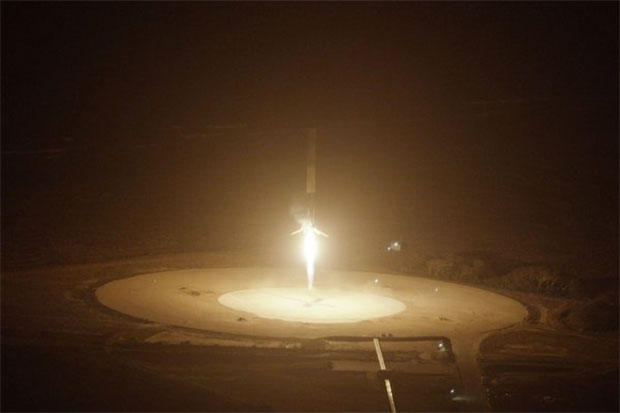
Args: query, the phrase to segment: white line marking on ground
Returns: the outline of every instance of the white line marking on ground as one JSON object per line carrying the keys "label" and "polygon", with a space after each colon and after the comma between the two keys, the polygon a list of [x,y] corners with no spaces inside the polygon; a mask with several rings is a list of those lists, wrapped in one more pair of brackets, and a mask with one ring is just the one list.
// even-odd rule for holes
{"label": "white line marking on ground", "polygon": [[[396,409],[391,386],[389,379],[385,379],[384,381],[389,402],[392,413],[396,413]],[[376,337],[373,340],[378,359],[381,370],[385,371],[386,367],[382,352],[379,341]]]}

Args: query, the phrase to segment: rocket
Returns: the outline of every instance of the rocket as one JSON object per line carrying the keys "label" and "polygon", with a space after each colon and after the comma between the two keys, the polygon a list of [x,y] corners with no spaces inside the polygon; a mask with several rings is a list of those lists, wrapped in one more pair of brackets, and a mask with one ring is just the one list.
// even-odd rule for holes
{"label": "rocket", "polygon": [[307,162],[306,191],[307,213],[308,218],[311,224],[314,224],[315,220],[315,203],[316,181],[316,129],[312,128],[308,130],[308,147]]}
{"label": "rocket", "polygon": [[304,240],[304,253],[306,260],[306,273],[308,285],[308,289],[312,290],[314,284],[315,264],[318,249],[317,234],[326,237],[328,236],[319,230],[314,226],[315,218],[315,203],[316,181],[316,129],[308,129],[308,151],[306,173],[306,201],[307,215],[300,223],[300,228],[290,235],[303,234]]}
{"label": "rocket", "polygon": [[306,203],[307,213],[306,218],[299,229],[291,234],[295,234],[310,231],[322,236],[327,237],[327,235],[319,230],[314,226],[315,220],[315,204],[316,182],[316,142],[317,134],[316,129],[311,128],[307,130],[307,144],[308,151],[307,155],[306,176]]}

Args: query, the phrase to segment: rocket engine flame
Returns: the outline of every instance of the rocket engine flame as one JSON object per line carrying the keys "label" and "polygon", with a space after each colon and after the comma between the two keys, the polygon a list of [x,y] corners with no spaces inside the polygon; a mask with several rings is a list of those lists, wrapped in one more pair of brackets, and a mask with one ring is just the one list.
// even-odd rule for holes
{"label": "rocket engine flame", "polygon": [[311,228],[306,230],[304,236],[304,253],[306,261],[306,271],[308,286],[308,290],[313,288],[314,279],[315,263],[317,251],[317,245],[316,234]]}
{"label": "rocket engine flame", "polygon": [[315,269],[315,265],[318,249],[317,235],[327,237],[327,235],[314,227],[310,221],[305,221],[302,225],[300,229],[292,233],[291,235],[302,233],[304,237],[304,243],[303,250],[306,263],[306,267],[307,285],[309,290],[313,289]]}

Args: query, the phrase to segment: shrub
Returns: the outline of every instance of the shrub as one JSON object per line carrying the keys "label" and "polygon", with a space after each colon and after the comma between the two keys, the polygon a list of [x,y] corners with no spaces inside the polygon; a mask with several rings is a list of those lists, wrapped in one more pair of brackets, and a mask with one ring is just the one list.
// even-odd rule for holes
{"label": "shrub", "polygon": [[612,331],[618,329],[619,319],[619,311],[618,296],[617,292],[612,292],[600,296],[595,299],[590,300],[579,303],[569,310],[565,317],[565,321],[567,325],[573,328],[584,331]]}
{"label": "shrub", "polygon": [[558,296],[569,296],[575,292],[575,286],[578,282],[575,277],[554,270],[544,266],[524,266],[515,269],[503,276],[490,280],[489,283],[497,287],[535,293]]}

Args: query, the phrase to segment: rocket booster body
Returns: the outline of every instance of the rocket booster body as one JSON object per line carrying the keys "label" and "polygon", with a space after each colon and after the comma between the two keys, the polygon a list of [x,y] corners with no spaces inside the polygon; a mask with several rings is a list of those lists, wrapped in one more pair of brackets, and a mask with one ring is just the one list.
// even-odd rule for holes
{"label": "rocket booster body", "polygon": [[308,129],[308,144],[307,165],[306,188],[306,201],[307,215],[305,220],[297,231],[295,231],[291,234],[303,233],[311,233],[327,237],[327,235],[319,230],[315,226],[315,203],[316,181],[316,138],[317,136],[316,129]]}
{"label": "rocket booster body", "polygon": [[308,129],[308,143],[307,166],[306,191],[308,214],[308,218],[312,224],[314,224],[315,218],[315,203],[316,181],[316,129]]}
{"label": "rocket booster body", "polygon": [[312,289],[314,284],[315,264],[318,246],[317,239],[317,235],[327,237],[327,235],[319,230],[315,226],[315,203],[316,181],[316,129],[308,129],[308,148],[307,165],[306,190],[307,216],[300,223],[300,228],[292,233],[291,235],[302,233],[304,238],[304,254],[306,258],[306,272],[308,283],[308,289]]}

